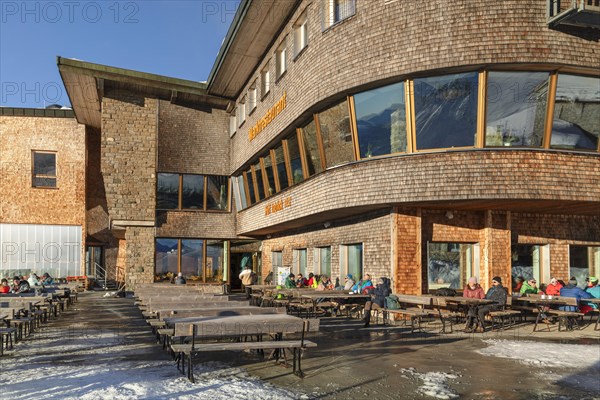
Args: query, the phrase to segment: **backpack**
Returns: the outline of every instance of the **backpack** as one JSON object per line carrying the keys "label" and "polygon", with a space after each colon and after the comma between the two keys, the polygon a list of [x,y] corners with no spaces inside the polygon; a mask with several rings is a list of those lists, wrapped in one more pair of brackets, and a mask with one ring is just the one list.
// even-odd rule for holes
{"label": "backpack", "polygon": [[437,290],[435,294],[436,296],[447,297],[454,297],[456,296],[456,292],[454,289],[450,288],[441,288]]}
{"label": "backpack", "polygon": [[385,298],[385,308],[391,310],[396,310],[400,309],[400,304],[396,295],[391,295]]}

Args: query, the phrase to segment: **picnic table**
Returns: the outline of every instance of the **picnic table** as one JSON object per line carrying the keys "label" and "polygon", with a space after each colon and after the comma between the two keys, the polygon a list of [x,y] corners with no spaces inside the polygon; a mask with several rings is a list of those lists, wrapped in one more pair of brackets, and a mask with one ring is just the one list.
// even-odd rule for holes
{"label": "picnic table", "polygon": [[[596,304],[600,307],[600,298],[593,298],[589,299],[581,299],[581,301]],[[600,318],[600,310],[596,309],[595,311],[598,315],[596,319],[596,321],[594,329],[595,331],[598,330],[599,326]]]}
{"label": "picnic table", "polygon": [[486,327],[484,321],[480,320],[477,310],[479,306],[492,304],[494,301],[488,299],[484,299],[470,298],[459,296],[453,297],[446,297],[446,302],[456,304],[464,309],[464,313],[466,316],[470,315],[474,315],[477,323],[482,327]]}
{"label": "picnic table", "polygon": [[[278,350],[287,348],[293,349],[294,361],[294,373],[303,377],[300,362],[300,350],[308,346],[313,348],[317,344],[304,340],[304,336],[308,329],[309,322],[300,318],[285,314],[265,314],[263,315],[252,315],[217,317],[206,317],[190,322],[175,322],[174,327],[174,335],[181,338],[181,343],[171,345],[171,349],[177,356],[177,366],[182,365],[181,371],[185,374],[185,363],[186,357],[188,362],[188,378],[194,383],[192,358],[200,352],[237,350],[257,350],[274,349],[274,355],[278,360],[282,353]],[[213,340],[224,339],[228,340],[233,338],[239,341],[220,343],[196,343],[196,340],[209,339]],[[284,340],[284,335],[302,333],[302,340]],[[262,341],[263,335],[272,335],[273,341]],[[258,340],[254,342],[243,340],[250,336],[256,336]],[[192,343],[183,343],[183,338],[190,338]]]}
{"label": "picnic table", "polygon": [[361,294],[349,293],[344,291],[328,290],[323,291],[319,291],[303,294],[302,293],[301,298],[310,300],[312,303],[313,314],[316,315],[316,311],[318,304],[322,300],[349,300],[364,299],[368,300],[371,299],[371,295],[365,295]]}
{"label": "picnic table", "polygon": [[527,302],[534,305],[537,309],[537,314],[535,323],[533,331],[536,332],[538,324],[541,321],[546,324],[549,332],[550,330],[550,323],[547,318],[546,311],[553,306],[557,306],[566,305],[568,301],[555,297],[551,298],[531,297],[519,297],[514,300]]}

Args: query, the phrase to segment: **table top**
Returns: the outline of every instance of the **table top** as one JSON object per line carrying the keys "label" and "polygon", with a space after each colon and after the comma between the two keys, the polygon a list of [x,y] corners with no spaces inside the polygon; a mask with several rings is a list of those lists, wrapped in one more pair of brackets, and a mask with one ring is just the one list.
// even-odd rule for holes
{"label": "table top", "polygon": [[200,318],[197,320],[189,322],[181,322],[175,323],[175,327],[176,333],[181,332],[185,333],[191,325],[196,326],[196,336],[203,337],[238,336],[265,334],[273,334],[287,332],[302,332],[304,328],[304,319],[295,316],[284,314],[264,314],[260,315],[250,315]]}
{"label": "table top", "polygon": [[462,304],[490,304],[495,302],[493,300],[485,299],[469,298],[460,296],[457,296],[453,297],[446,297],[446,302],[450,302]]}
{"label": "table top", "polygon": [[513,300],[524,301],[534,304],[549,305],[562,305],[566,304],[566,301],[559,298],[552,297],[554,298],[551,299],[545,298],[547,299],[538,298],[526,297],[519,297],[521,298],[516,298]]}
{"label": "table top", "polygon": [[581,301],[592,302],[590,303],[600,304],[600,298],[591,298],[589,299],[581,299]]}
{"label": "table top", "polygon": [[248,285],[247,287],[251,288],[254,290],[272,289],[276,288],[276,285],[270,285],[256,284],[254,285]]}
{"label": "table top", "polygon": [[371,295],[355,294],[351,294],[347,292],[343,291],[328,290],[326,291],[321,291],[303,294],[300,297],[312,299],[325,298],[331,299],[336,298],[371,298]]}

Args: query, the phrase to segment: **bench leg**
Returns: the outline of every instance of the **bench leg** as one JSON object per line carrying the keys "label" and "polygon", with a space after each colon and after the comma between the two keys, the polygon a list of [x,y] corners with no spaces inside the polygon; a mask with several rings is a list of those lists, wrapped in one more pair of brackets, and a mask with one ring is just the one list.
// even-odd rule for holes
{"label": "bench leg", "polygon": [[[300,348],[295,348],[293,349],[294,355],[294,361],[295,359],[294,366],[294,374],[300,378],[304,378],[305,375],[302,370],[301,367],[302,349]],[[296,362],[297,364],[297,369],[296,366]]]}

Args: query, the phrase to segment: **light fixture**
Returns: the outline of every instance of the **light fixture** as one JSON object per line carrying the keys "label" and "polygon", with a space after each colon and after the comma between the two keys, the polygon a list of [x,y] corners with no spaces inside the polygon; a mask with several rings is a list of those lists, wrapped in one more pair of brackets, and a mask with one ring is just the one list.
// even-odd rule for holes
{"label": "light fixture", "polygon": [[454,218],[454,215],[452,211],[447,211],[445,214],[446,218],[451,220],[452,219]]}
{"label": "light fixture", "polygon": [[332,224],[328,221],[323,224],[324,228],[329,228],[331,225]]}

